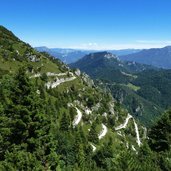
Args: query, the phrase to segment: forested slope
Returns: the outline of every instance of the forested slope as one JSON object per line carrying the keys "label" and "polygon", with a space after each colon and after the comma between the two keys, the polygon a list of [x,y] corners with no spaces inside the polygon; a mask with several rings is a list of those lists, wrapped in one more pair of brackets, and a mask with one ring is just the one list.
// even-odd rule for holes
{"label": "forested slope", "polygon": [[[152,170],[162,170],[163,164],[157,161],[159,156],[160,160],[163,155],[157,156],[155,150],[150,148],[146,139],[147,135],[147,130],[129,113],[114,100],[111,95],[98,87],[94,83],[86,74],[82,74],[79,70],[72,70],[62,63],[45,53],[41,53],[37,52],[28,45],[16,38],[13,34],[3,27],[0,27],[1,39],[0,67],[1,71],[0,84],[0,170],[17,170],[21,171],[26,170],[31,171],[54,170],[66,170],[82,171],[97,170],[101,171],[108,170],[143,170],[147,169]],[[165,167],[169,168],[170,157],[165,162]],[[150,136],[149,145],[153,141],[154,137]],[[168,133],[163,136],[170,136],[170,131]]]}

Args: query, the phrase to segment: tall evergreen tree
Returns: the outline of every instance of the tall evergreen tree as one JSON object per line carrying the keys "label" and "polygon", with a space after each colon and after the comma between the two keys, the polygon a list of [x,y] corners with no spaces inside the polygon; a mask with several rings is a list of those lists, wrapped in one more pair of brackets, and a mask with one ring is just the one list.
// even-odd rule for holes
{"label": "tall evergreen tree", "polygon": [[96,132],[96,123],[94,122],[91,127],[88,137],[88,140],[96,144],[99,142],[97,130]]}
{"label": "tall evergreen tree", "polygon": [[[3,137],[0,141],[4,141],[0,144],[1,154],[4,155],[0,157],[8,161],[10,155],[7,155],[7,153],[11,154],[15,151],[23,151],[23,154],[27,156],[29,155],[29,153],[33,156],[44,166],[48,165],[48,155],[55,149],[51,142],[53,142],[53,138],[50,133],[50,129],[51,125],[50,120],[47,114],[45,113],[46,103],[41,99],[39,94],[37,94],[37,89],[28,77],[24,68],[21,68],[15,76],[13,85],[10,90],[10,94],[9,98],[10,103],[6,107],[3,112],[3,119],[1,116],[1,122],[0,126],[0,130],[6,130]],[[21,154],[17,153],[16,156]],[[4,144],[6,145],[4,149]]]}
{"label": "tall evergreen tree", "polygon": [[60,130],[63,131],[69,131],[70,123],[70,119],[68,115],[67,116],[66,112],[64,112],[61,119],[60,124]]}

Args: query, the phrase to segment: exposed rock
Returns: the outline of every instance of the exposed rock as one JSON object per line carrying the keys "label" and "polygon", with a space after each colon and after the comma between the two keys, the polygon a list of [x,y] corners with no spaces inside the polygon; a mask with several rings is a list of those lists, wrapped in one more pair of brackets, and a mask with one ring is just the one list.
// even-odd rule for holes
{"label": "exposed rock", "polygon": [[45,84],[47,85],[45,85],[48,89],[53,88],[55,88],[59,85],[66,82],[72,81],[77,78],[75,77],[71,77],[69,78],[60,78],[62,79],[55,78],[57,79],[53,82],[49,82]]}
{"label": "exposed rock", "polygon": [[75,72],[75,75],[80,76],[81,74],[81,72],[78,68]]}

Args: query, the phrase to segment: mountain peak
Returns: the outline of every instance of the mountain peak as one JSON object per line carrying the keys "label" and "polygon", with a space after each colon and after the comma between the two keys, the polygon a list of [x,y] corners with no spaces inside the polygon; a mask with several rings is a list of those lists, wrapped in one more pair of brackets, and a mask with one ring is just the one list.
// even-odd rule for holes
{"label": "mountain peak", "polygon": [[167,46],[162,49],[166,49],[170,51],[171,50],[171,46]]}
{"label": "mountain peak", "polygon": [[111,53],[106,51],[104,51],[100,52],[91,53],[88,55],[86,55],[86,59],[88,56],[88,58],[93,59],[97,58],[100,59],[106,59],[104,58],[109,59],[116,59],[117,57],[117,56]]}
{"label": "mountain peak", "polygon": [[117,56],[111,53],[107,53],[104,57],[108,59],[112,59],[112,58],[116,59],[117,57]]}

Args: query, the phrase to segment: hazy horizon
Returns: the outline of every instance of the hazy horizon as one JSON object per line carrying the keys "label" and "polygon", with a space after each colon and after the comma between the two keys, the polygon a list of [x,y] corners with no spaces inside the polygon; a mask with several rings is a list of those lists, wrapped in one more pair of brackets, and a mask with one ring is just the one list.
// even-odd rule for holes
{"label": "hazy horizon", "polygon": [[69,49],[73,50],[71,49],[76,50],[83,50],[87,51],[85,50],[90,51],[101,51],[116,50],[140,50],[147,49],[164,48],[168,46],[171,46],[171,45],[167,44],[169,45],[156,47],[141,48],[120,48],[116,49],[118,48],[113,49],[115,48],[111,49],[108,48],[104,49],[86,49],[78,47],[79,48],[75,47],[55,47],[41,46],[42,45],[38,46],[33,46],[34,48],[38,48],[42,47],[50,49]]}

